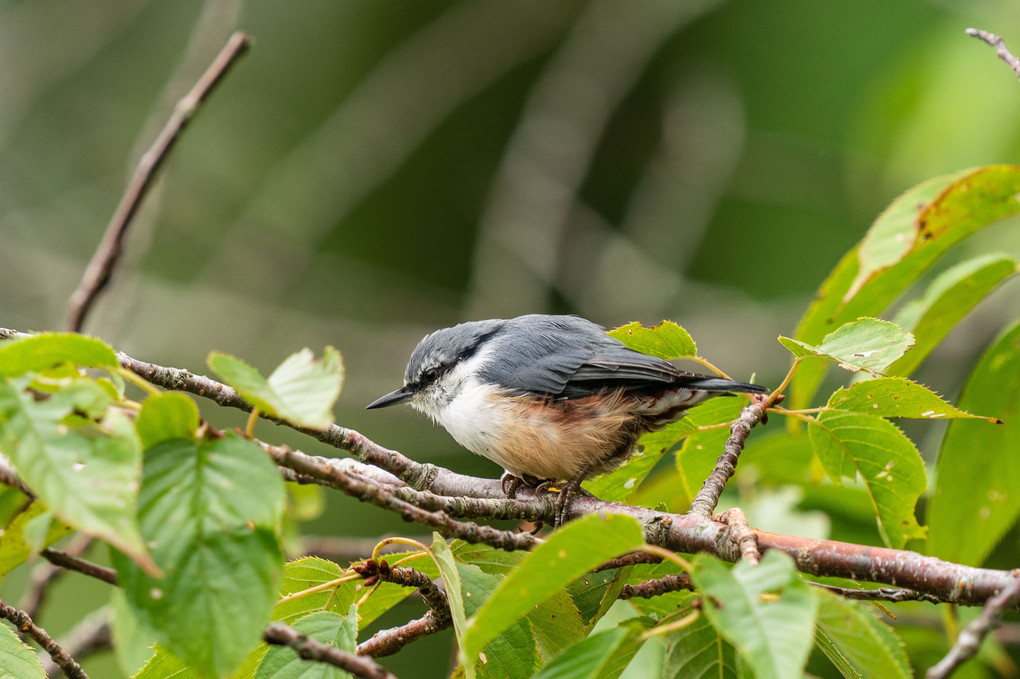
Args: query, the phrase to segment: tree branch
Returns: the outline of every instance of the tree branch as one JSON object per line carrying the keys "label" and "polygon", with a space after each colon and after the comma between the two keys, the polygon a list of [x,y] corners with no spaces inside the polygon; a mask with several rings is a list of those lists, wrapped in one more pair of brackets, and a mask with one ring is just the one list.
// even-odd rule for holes
{"label": "tree branch", "polygon": [[228,40],[226,44],[205,72],[189,92],[177,102],[170,117],[152,145],[141,157],[98,247],[88,265],[78,286],[70,297],[65,328],[70,331],[80,332],[91,306],[107,284],[123,251],[123,242],[128,229],[151,185],[153,178],[175,144],[180,135],[204,101],[251,43],[243,32],[235,32]]}
{"label": "tree branch", "polygon": [[941,661],[929,669],[926,675],[927,679],[944,679],[950,676],[957,667],[976,653],[986,635],[1000,624],[1002,616],[1005,610],[1016,607],[1020,599],[1020,569],[1013,571],[1013,580],[986,603],[980,615],[962,630],[952,648]]}
{"label": "tree branch", "polygon": [[403,625],[378,632],[357,647],[357,654],[378,657],[395,654],[408,643],[450,627],[452,623],[452,617],[447,596],[426,574],[411,568],[391,567],[384,561],[378,562],[369,559],[364,564],[356,565],[353,569],[365,578],[365,586],[370,586],[380,580],[404,586],[415,587],[430,609],[423,617]]}
{"label": "tree branch", "polygon": [[769,395],[753,395],[751,404],[744,408],[738,418],[731,423],[731,435],[725,444],[723,452],[718,459],[715,467],[691,503],[690,513],[704,517],[711,517],[728,480],[735,472],[737,462],[747,437],[754,426],[765,419],[767,409],[771,404]]}
{"label": "tree branch", "polygon": [[1020,59],[1013,55],[1006,46],[1004,40],[996,34],[979,29],[969,28],[965,32],[969,35],[985,42],[996,49],[997,56],[1008,64],[1018,78],[1020,78]]}
{"label": "tree branch", "polygon": [[63,569],[72,570],[115,586],[118,584],[117,573],[114,569],[98,565],[79,557],[73,553],[47,548],[40,554],[53,565]]}
{"label": "tree branch", "polygon": [[347,671],[356,676],[371,679],[397,679],[394,675],[368,657],[347,652],[325,644],[300,633],[282,622],[273,622],[266,626],[263,638],[268,644],[287,646],[294,650],[303,659],[326,663]]}
{"label": "tree branch", "polygon": [[30,616],[23,611],[13,607],[0,600],[0,617],[12,622],[20,632],[26,634],[38,643],[48,654],[69,679],[89,679],[77,662],[41,628],[35,624]]}

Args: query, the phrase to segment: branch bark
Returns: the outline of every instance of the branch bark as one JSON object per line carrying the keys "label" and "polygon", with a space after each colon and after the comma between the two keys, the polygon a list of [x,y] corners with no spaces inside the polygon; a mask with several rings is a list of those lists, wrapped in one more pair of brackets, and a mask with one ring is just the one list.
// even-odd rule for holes
{"label": "branch bark", "polygon": [[1000,59],[1007,63],[1013,71],[1016,76],[1020,79],[1020,58],[1015,57],[1006,46],[1004,40],[996,34],[979,29],[969,28],[966,31],[967,35],[980,39],[996,49],[996,52]]}
{"label": "branch bark", "polygon": [[320,642],[298,632],[284,623],[272,622],[266,628],[263,638],[268,644],[288,646],[292,649],[303,659],[326,663],[343,669],[358,677],[369,679],[397,679],[394,675],[368,657],[347,652]]}
{"label": "branch bark", "polygon": [[48,654],[69,679],[88,679],[87,675],[76,661],[40,627],[36,624],[28,614],[0,600],[0,617],[12,622],[20,631],[35,640]]}

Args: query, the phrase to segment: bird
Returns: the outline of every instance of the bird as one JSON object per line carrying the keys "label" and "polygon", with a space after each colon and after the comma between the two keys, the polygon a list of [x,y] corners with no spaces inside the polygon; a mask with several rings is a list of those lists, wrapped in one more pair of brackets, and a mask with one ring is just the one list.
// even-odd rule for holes
{"label": "bird", "polygon": [[566,521],[571,493],[581,492],[580,483],[590,476],[613,470],[629,458],[640,436],[682,418],[688,409],[714,396],[737,393],[766,393],[764,386],[680,370],[666,360],[628,348],[598,324],[574,315],[529,314],[514,318],[469,321],[427,334],[412,352],[405,369],[402,386],[367,405],[367,410],[407,403],[445,428],[461,446],[503,467],[503,489],[510,498],[522,482],[533,487],[558,486],[554,526]]}

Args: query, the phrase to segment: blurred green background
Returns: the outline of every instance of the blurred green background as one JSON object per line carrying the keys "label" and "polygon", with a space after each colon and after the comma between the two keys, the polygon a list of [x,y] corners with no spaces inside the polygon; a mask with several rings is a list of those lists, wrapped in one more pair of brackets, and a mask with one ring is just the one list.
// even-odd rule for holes
{"label": "blurred green background", "polygon": [[[704,355],[735,377],[776,384],[789,363],[775,337],[791,333],[820,281],[890,200],[920,180],[978,165],[1016,161],[1020,151],[1020,85],[990,47],[963,34],[968,25],[996,31],[1020,51],[1020,5],[1013,0],[822,3],[808,0],[545,1],[471,0],[465,2],[360,0],[251,1],[0,0],[0,326],[26,330],[60,329],[67,303],[137,161],[173,108],[235,28],[249,32],[255,44],[200,111],[174,150],[129,236],[125,259],[85,328],[137,358],[205,372],[204,357],[212,349],[238,354],[267,372],[298,347],[334,344],[345,356],[348,377],[337,420],[393,448],[464,472],[496,476],[495,466],[460,451],[444,432],[403,409],[366,412],[363,404],[399,385],[406,356],[425,332],[463,320],[542,312],[575,312],[608,326],[673,319],[691,331]],[[1020,312],[1014,286],[1006,286],[953,334],[918,377],[952,398],[979,347]],[[412,529],[384,512],[332,497],[329,511],[310,531],[365,536]],[[445,675],[446,639],[410,648],[387,665],[409,677]],[[1016,222],[988,229],[967,248],[1020,253]],[[92,603],[106,594],[74,575],[57,593]],[[329,452],[268,425],[260,434],[317,453]],[[76,617],[55,602],[48,622],[61,633]],[[235,427],[244,421],[216,414],[214,424]],[[407,604],[403,619],[420,614],[420,606]],[[102,657],[99,673],[116,676]]]}

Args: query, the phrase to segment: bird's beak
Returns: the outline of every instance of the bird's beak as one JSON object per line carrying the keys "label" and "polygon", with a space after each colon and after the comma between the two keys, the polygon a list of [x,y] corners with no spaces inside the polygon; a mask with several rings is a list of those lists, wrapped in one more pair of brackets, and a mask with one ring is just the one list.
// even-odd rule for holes
{"label": "bird's beak", "polygon": [[381,397],[369,404],[365,409],[372,409],[385,407],[402,403],[411,399],[414,393],[409,387],[404,386]]}

